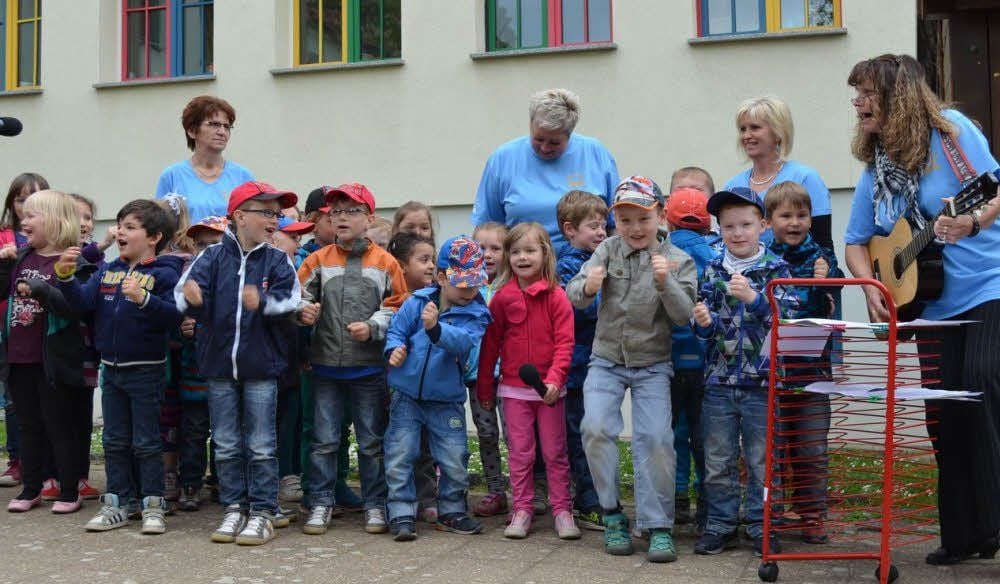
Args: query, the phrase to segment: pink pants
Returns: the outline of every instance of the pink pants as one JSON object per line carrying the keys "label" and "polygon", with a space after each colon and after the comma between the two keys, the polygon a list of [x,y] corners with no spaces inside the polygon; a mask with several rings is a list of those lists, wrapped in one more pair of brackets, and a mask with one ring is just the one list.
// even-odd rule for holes
{"label": "pink pants", "polygon": [[566,439],[565,398],[561,398],[551,407],[540,401],[528,401],[505,396],[502,401],[509,454],[510,476],[513,494],[513,511],[531,511],[534,494],[533,467],[536,455],[536,444],[534,427],[537,420],[538,430],[548,483],[549,501],[554,515],[564,511],[571,511],[570,476]]}

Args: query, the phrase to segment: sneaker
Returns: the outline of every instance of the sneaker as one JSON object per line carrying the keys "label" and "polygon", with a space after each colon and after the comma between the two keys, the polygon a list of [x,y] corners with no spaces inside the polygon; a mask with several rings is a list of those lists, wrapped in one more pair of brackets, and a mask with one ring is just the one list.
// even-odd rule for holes
{"label": "sneaker", "polygon": [[589,530],[600,531],[604,531],[605,528],[603,520],[603,514],[601,508],[595,508],[585,511],[580,511],[577,517],[577,523],[582,527]]}
{"label": "sneaker", "polygon": [[101,493],[94,487],[90,485],[87,478],[81,478],[78,482],[78,493],[80,498],[86,500],[95,500],[99,498]]}
{"label": "sneaker", "polygon": [[153,535],[165,533],[166,529],[165,515],[166,507],[165,497],[148,496],[142,499],[142,526],[140,531],[142,534]]}
{"label": "sneaker", "polygon": [[463,513],[451,513],[440,517],[436,523],[436,530],[466,535],[478,534],[482,532],[482,524]]}
{"label": "sneaker", "polygon": [[76,512],[81,509],[82,499],[78,494],[77,500],[68,502],[60,501],[55,501],[51,508],[51,512],[55,514],[68,514]]}
{"label": "sneaker", "polygon": [[168,501],[178,501],[181,492],[178,475],[176,471],[169,470],[164,473],[164,498]]}
{"label": "sneaker", "polygon": [[58,481],[54,478],[44,479],[41,494],[42,501],[53,501],[58,499],[61,492],[61,488]]}
{"label": "sneaker", "polygon": [[119,506],[119,497],[114,494],[108,493],[100,496],[101,509],[95,516],[86,523],[85,529],[92,532],[107,531],[127,525],[129,520],[125,509]]}
{"label": "sneaker", "polygon": [[729,548],[735,547],[738,542],[738,536],[736,532],[732,532],[722,535],[709,532],[705,532],[697,541],[694,547],[694,553],[698,555],[716,555]]}
{"label": "sneaker", "polygon": [[665,563],[677,561],[676,549],[672,537],[671,529],[662,528],[651,529],[647,558],[648,562],[659,563]]}
{"label": "sneaker", "polygon": [[233,543],[246,525],[248,520],[247,516],[238,505],[231,505],[226,509],[226,513],[221,524],[211,535],[211,541],[219,543]]}
{"label": "sneaker", "polygon": [[530,531],[533,516],[533,512],[524,511],[522,510],[514,513],[509,523],[504,532],[504,536],[511,539],[522,539],[526,537]]}
{"label": "sneaker", "polygon": [[[778,554],[782,553],[782,547],[776,534],[772,533],[769,539],[768,554]],[[753,542],[754,555],[757,557],[762,557],[763,551],[763,535],[752,538]]]}
{"label": "sneaker", "polygon": [[272,540],[275,536],[274,527],[271,520],[267,517],[263,515],[251,515],[244,527],[235,538],[236,545],[262,545]]}
{"label": "sneaker", "polygon": [[283,508],[279,506],[278,511],[273,515],[272,524],[275,529],[282,529],[288,527],[292,522],[296,522],[298,519],[298,511],[294,509]]}
{"label": "sneaker", "polygon": [[675,519],[674,523],[677,525],[685,525],[691,523],[691,515],[690,502],[689,498],[685,496],[686,497],[675,497]]}
{"label": "sneaker", "polygon": [[0,487],[10,487],[19,486],[22,482],[20,459],[12,459],[7,462],[7,469],[0,477]]}
{"label": "sneaker", "polygon": [[364,500],[351,488],[344,482],[338,481],[335,486],[334,493],[334,500],[338,506],[349,512],[359,512],[364,510]]}
{"label": "sneaker", "polygon": [[401,542],[412,541],[417,538],[415,523],[415,518],[412,516],[402,516],[392,521],[390,527],[390,531],[393,536],[394,541]]}
{"label": "sneaker", "polygon": [[297,475],[287,475],[280,479],[278,498],[283,501],[290,502],[297,502],[301,501],[304,495],[301,483],[301,478]]}
{"label": "sneaker", "polygon": [[581,533],[574,520],[571,511],[563,511],[556,514],[554,518],[555,528],[559,538],[565,540],[573,540],[581,538]]}
{"label": "sneaker", "polygon": [[501,493],[491,493],[486,494],[473,508],[473,513],[475,516],[486,517],[504,514],[508,511],[508,500],[505,494]]}
{"label": "sneaker", "polygon": [[629,521],[621,511],[604,515],[604,522],[605,526],[604,535],[604,544],[605,552],[611,555],[621,556],[630,555],[634,552],[632,541],[629,531]]}
{"label": "sneaker", "polygon": [[534,495],[532,501],[532,508],[535,515],[540,515],[545,514],[548,509],[547,501],[548,497],[548,487],[547,482],[544,479],[535,481]]}
{"label": "sneaker", "polygon": [[426,506],[420,513],[421,519],[425,522],[429,524],[435,524],[439,521],[438,512],[438,508],[435,506]]}
{"label": "sneaker", "polygon": [[364,529],[367,533],[376,534],[386,533],[388,531],[388,527],[383,510],[377,507],[375,508],[367,509],[365,512],[365,524]]}
{"label": "sneaker", "polygon": [[197,487],[189,485],[182,488],[178,501],[178,505],[181,510],[191,512],[200,510],[200,495],[199,490]]}
{"label": "sneaker", "polygon": [[331,518],[331,507],[317,505],[310,508],[309,516],[302,528],[303,534],[316,535],[321,535],[327,532]]}
{"label": "sneaker", "polygon": [[40,495],[32,499],[27,499],[15,498],[10,501],[7,507],[7,511],[10,512],[17,513],[26,512],[35,507],[41,504],[42,499]]}

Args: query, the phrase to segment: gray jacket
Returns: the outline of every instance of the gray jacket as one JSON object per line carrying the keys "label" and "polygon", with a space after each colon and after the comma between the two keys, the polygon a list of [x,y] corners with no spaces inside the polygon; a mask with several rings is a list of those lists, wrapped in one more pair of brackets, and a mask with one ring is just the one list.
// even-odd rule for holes
{"label": "gray jacket", "polygon": [[604,266],[607,273],[600,292],[600,302],[593,354],[618,364],[630,367],[644,367],[671,359],[672,328],[676,325],[687,325],[691,318],[697,290],[697,272],[694,259],[671,244],[666,234],[660,232],[659,242],[654,251],[667,258],[670,268],[667,279],[662,286],[654,283],[651,261],[652,256],[649,250],[634,250],[619,236],[613,236],[603,241],[566,288],[570,301],[578,308],[587,308],[596,297],[583,294],[587,274],[594,266]]}

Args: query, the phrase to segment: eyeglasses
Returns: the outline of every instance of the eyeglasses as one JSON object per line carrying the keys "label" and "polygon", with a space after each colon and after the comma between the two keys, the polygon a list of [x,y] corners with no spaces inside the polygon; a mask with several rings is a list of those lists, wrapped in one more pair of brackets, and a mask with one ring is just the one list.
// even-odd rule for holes
{"label": "eyeglasses", "polygon": [[227,131],[231,132],[234,126],[234,125],[227,123],[216,121],[204,121],[202,124],[208,126],[214,130],[223,129]]}
{"label": "eyeglasses", "polygon": [[367,209],[362,207],[353,207],[346,209],[330,209],[329,214],[332,217],[338,217],[342,215],[345,215],[352,218],[367,212]]}
{"label": "eyeglasses", "polygon": [[279,219],[283,215],[280,211],[276,211],[268,209],[242,209],[243,212],[256,213],[261,215],[269,219]]}

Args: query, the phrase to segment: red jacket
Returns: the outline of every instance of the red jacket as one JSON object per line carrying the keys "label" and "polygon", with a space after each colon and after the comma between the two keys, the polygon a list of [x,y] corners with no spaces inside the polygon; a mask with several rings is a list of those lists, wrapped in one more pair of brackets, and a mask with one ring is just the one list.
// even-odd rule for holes
{"label": "red jacket", "polygon": [[512,280],[495,293],[489,306],[494,320],[487,329],[482,341],[478,373],[477,394],[480,401],[494,401],[496,390],[493,377],[497,359],[500,358],[502,383],[519,387],[528,387],[520,378],[518,373],[521,366],[528,362],[536,366],[544,382],[563,387],[566,382],[574,344],[574,319],[572,306],[566,294],[559,286],[551,287],[544,279],[521,291],[516,280]]}

